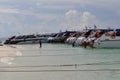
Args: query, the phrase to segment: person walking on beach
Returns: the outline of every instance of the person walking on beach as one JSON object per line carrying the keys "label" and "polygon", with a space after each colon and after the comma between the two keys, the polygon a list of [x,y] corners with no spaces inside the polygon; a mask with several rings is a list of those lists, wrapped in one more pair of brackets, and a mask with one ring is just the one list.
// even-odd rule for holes
{"label": "person walking on beach", "polygon": [[42,43],[40,39],[39,40],[40,49],[42,47]]}

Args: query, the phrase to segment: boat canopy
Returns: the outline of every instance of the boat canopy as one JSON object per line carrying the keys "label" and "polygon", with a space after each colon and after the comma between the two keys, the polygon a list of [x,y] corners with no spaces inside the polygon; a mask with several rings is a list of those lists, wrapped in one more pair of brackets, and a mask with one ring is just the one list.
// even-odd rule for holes
{"label": "boat canopy", "polygon": [[119,28],[117,29],[116,30],[116,31],[120,31],[120,28]]}

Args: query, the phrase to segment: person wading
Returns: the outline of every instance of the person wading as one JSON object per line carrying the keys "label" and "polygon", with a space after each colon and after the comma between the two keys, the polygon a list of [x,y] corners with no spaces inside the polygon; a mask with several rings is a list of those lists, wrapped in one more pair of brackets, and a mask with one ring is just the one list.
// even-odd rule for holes
{"label": "person wading", "polygon": [[42,47],[42,43],[40,39],[39,40],[40,49]]}

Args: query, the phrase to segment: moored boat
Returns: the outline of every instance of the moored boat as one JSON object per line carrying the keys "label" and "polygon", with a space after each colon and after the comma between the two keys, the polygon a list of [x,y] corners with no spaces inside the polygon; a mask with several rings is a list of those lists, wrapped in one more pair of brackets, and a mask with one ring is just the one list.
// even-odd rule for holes
{"label": "moored boat", "polygon": [[31,35],[25,35],[13,36],[9,38],[6,40],[5,40],[4,44],[25,44],[38,43],[40,39],[42,43],[43,42],[47,42],[47,40],[50,35],[51,34],[36,34],[38,35],[33,34]]}
{"label": "moored boat", "polygon": [[82,46],[86,48],[86,47],[90,47],[94,48],[92,47],[97,48],[120,48],[120,30],[115,29],[117,30],[112,29],[110,30],[98,30],[93,33],[95,34],[91,36],[90,34],[88,37],[84,38],[84,41],[83,39],[81,43],[82,45]]}
{"label": "moored boat", "polygon": [[96,40],[95,41],[93,46],[97,48],[120,48],[120,31],[112,31],[104,33],[101,37]]}
{"label": "moored boat", "polygon": [[55,34],[51,37],[48,38],[48,42],[53,43],[66,43],[66,41],[69,37],[70,34],[78,33],[75,31],[66,31],[64,32],[60,32]]}

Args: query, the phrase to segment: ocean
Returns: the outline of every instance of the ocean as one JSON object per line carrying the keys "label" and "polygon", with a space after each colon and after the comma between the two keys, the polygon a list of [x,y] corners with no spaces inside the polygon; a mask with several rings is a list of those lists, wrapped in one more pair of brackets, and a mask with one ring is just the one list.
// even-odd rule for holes
{"label": "ocean", "polygon": [[11,45],[12,47],[17,49],[19,51],[13,56],[6,56],[0,57],[0,80],[120,80],[120,49],[99,49],[85,48],[87,49],[80,47],[72,47],[72,45],[64,44],[59,44],[43,43],[42,46],[42,48],[39,48],[39,44],[35,44],[17,45]]}

